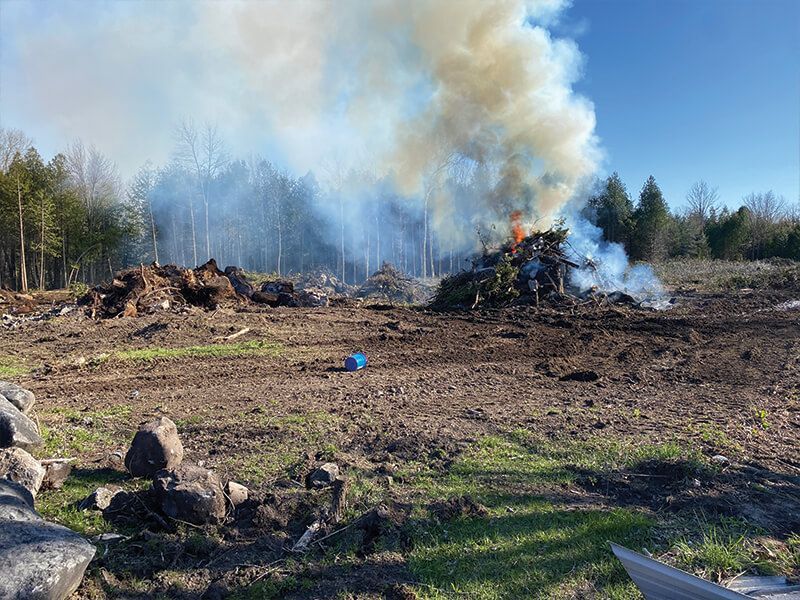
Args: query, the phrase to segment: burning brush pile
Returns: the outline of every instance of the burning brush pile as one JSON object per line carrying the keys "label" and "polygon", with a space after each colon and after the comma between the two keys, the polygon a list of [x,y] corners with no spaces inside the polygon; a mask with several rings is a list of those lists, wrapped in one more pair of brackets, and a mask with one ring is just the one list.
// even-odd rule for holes
{"label": "burning brush pile", "polygon": [[291,281],[280,279],[263,283],[258,289],[248,282],[242,270],[232,265],[221,272],[213,258],[205,264],[193,269],[169,265],[162,266],[156,263],[119,272],[110,283],[95,287],[80,299],[80,304],[88,306],[91,317],[132,317],[164,310],[173,310],[193,306],[212,309],[225,304],[242,304],[253,303],[271,306],[318,306],[327,305],[327,297],[303,291],[296,292]]}
{"label": "burning brush pile", "polygon": [[515,304],[545,304],[564,307],[582,305],[617,303],[636,305],[648,305],[624,291],[604,292],[595,287],[582,290],[576,289],[570,282],[571,272],[576,269],[596,270],[595,264],[588,258],[577,258],[574,251],[567,252],[569,230],[560,224],[550,229],[525,236],[520,227],[513,227],[514,241],[493,252],[486,249],[481,257],[474,260],[472,270],[451,275],[442,280],[431,302],[431,306],[436,309],[494,307]]}

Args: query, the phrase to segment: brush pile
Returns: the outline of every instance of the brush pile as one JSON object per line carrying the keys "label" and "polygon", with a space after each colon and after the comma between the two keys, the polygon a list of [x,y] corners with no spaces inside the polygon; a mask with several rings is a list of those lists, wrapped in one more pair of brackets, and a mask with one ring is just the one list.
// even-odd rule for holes
{"label": "brush pile", "polygon": [[418,281],[405,274],[389,263],[384,262],[380,269],[371,275],[357,291],[357,296],[361,298],[377,299],[393,303],[419,303],[427,301],[430,296],[430,290]]}
{"label": "brush pile", "polygon": [[119,272],[110,283],[93,288],[80,300],[80,304],[88,306],[89,313],[93,318],[132,317],[164,310],[172,310],[190,306],[213,309],[221,305],[256,303],[275,307],[284,306],[317,305],[312,302],[303,302],[303,297],[295,292],[293,282],[285,280],[266,281],[259,290],[249,283],[241,269],[237,267],[227,267],[224,272],[219,270],[215,260],[211,259],[205,264],[193,269],[169,265],[162,266],[156,263]]}
{"label": "brush pile", "polygon": [[[570,270],[583,267],[591,268],[591,263],[580,265],[568,258],[563,248],[567,241],[568,229],[558,226],[542,232],[536,232],[516,242],[509,242],[493,253],[486,250],[482,256],[474,260],[473,269],[448,276],[442,280],[431,302],[431,306],[438,309],[461,308],[475,308],[481,306],[505,306],[513,303],[538,304],[545,302],[552,305],[573,305],[586,302],[593,303],[599,302],[601,298],[591,290],[578,296],[571,294],[568,283]],[[634,303],[634,298],[619,292],[611,295],[602,295],[603,301]]]}

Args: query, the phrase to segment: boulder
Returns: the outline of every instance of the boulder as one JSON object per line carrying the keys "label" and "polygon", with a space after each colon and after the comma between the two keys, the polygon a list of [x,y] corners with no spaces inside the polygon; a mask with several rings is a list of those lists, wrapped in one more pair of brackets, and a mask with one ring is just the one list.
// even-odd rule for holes
{"label": "boulder", "polygon": [[41,463],[45,469],[45,473],[42,485],[42,489],[60,489],[72,471],[72,466],[69,459],[49,459]]}
{"label": "boulder", "polygon": [[161,470],[172,470],[179,466],[183,459],[183,447],[178,436],[176,425],[168,418],[162,417],[156,420],[142,424],[139,428],[125,457],[124,464],[133,476],[151,477]]}
{"label": "boulder", "polygon": [[248,488],[240,484],[230,480],[226,485],[226,493],[231,504],[236,507],[248,500],[249,493]]}
{"label": "boulder", "polygon": [[221,522],[226,514],[225,496],[219,478],[210,470],[195,465],[183,465],[171,471],[163,470],[156,474],[153,483],[153,488],[162,511],[171,518],[195,524],[215,524]]}
{"label": "boulder", "polygon": [[17,447],[27,450],[42,444],[42,440],[39,435],[37,426],[14,405],[3,396],[0,396],[0,448]]}
{"label": "boulder", "polygon": [[[10,480],[0,479],[0,521],[42,521],[41,517],[34,509],[34,500],[31,492],[21,485]],[[0,530],[6,525],[2,522]]]}
{"label": "boulder", "polygon": [[12,383],[4,381],[0,381],[0,395],[6,399],[23,413],[27,413],[33,405],[35,401],[35,396],[32,392]]}
{"label": "boulder", "polygon": [[122,491],[121,488],[115,487],[99,487],[88,496],[81,501],[78,505],[78,510],[106,510],[111,504],[113,499],[118,493]]}
{"label": "boulder", "polygon": [[340,473],[338,465],[329,462],[323,464],[312,472],[307,475],[306,480],[306,487],[310,489],[312,488],[319,489],[332,485]]}
{"label": "boulder", "polygon": [[33,457],[26,451],[19,448],[4,448],[0,450],[0,478],[11,480],[23,486],[35,497],[41,486],[45,473],[45,468]]}
{"label": "boulder", "polygon": [[86,569],[95,554],[95,547],[79,535],[65,527],[43,521],[29,520],[15,520],[1,523],[0,532],[0,598],[19,600],[62,600],[72,594],[80,584]]}

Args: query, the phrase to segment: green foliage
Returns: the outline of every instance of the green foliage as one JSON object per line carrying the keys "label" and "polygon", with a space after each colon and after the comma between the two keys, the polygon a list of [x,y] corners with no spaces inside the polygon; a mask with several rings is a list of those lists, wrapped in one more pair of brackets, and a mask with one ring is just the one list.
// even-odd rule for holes
{"label": "green foliage", "polygon": [[606,240],[622,244],[629,248],[633,222],[634,207],[626,188],[618,175],[615,171],[606,181],[602,191],[598,194],[590,198],[588,204],[590,221],[602,229]]}
{"label": "green foliage", "polygon": [[22,376],[30,372],[30,369],[22,364],[18,359],[11,357],[0,356],[0,378],[10,378]]}
{"label": "green foliage", "polygon": [[662,193],[653,176],[650,176],[642,189],[636,209],[633,216],[635,224],[634,234],[631,241],[631,251],[632,257],[638,260],[652,261],[665,258],[668,253],[670,228],[672,224],[672,218]]}

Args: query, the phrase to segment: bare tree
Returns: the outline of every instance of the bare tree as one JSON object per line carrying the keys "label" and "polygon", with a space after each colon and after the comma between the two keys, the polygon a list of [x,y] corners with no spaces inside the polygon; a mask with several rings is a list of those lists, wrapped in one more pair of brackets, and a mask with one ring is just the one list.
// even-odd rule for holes
{"label": "bare tree", "polygon": [[177,130],[176,135],[178,144],[177,155],[178,160],[193,170],[196,176],[200,190],[204,207],[206,253],[207,259],[211,257],[209,216],[210,183],[215,179],[227,161],[227,155],[221,138],[215,125],[206,124],[200,132],[190,118],[183,121]]}
{"label": "bare tree", "polygon": [[772,226],[784,216],[786,204],[784,197],[776,196],[771,190],[764,193],[751,193],[743,199],[743,203],[750,213],[750,229],[752,242],[751,258],[757,259],[764,257]]}
{"label": "bare tree", "polygon": [[698,220],[701,227],[704,227],[711,213],[718,209],[719,201],[719,196],[716,188],[711,188],[704,180],[700,180],[692,185],[686,197],[689,208],[689,214]]}
{"label": "bare tree", "polygon": [[32,140],[25,135],[21,130],[0,127],[0,172],[7,173],[16,154],[24,155],[26,151],[32,144]]}

